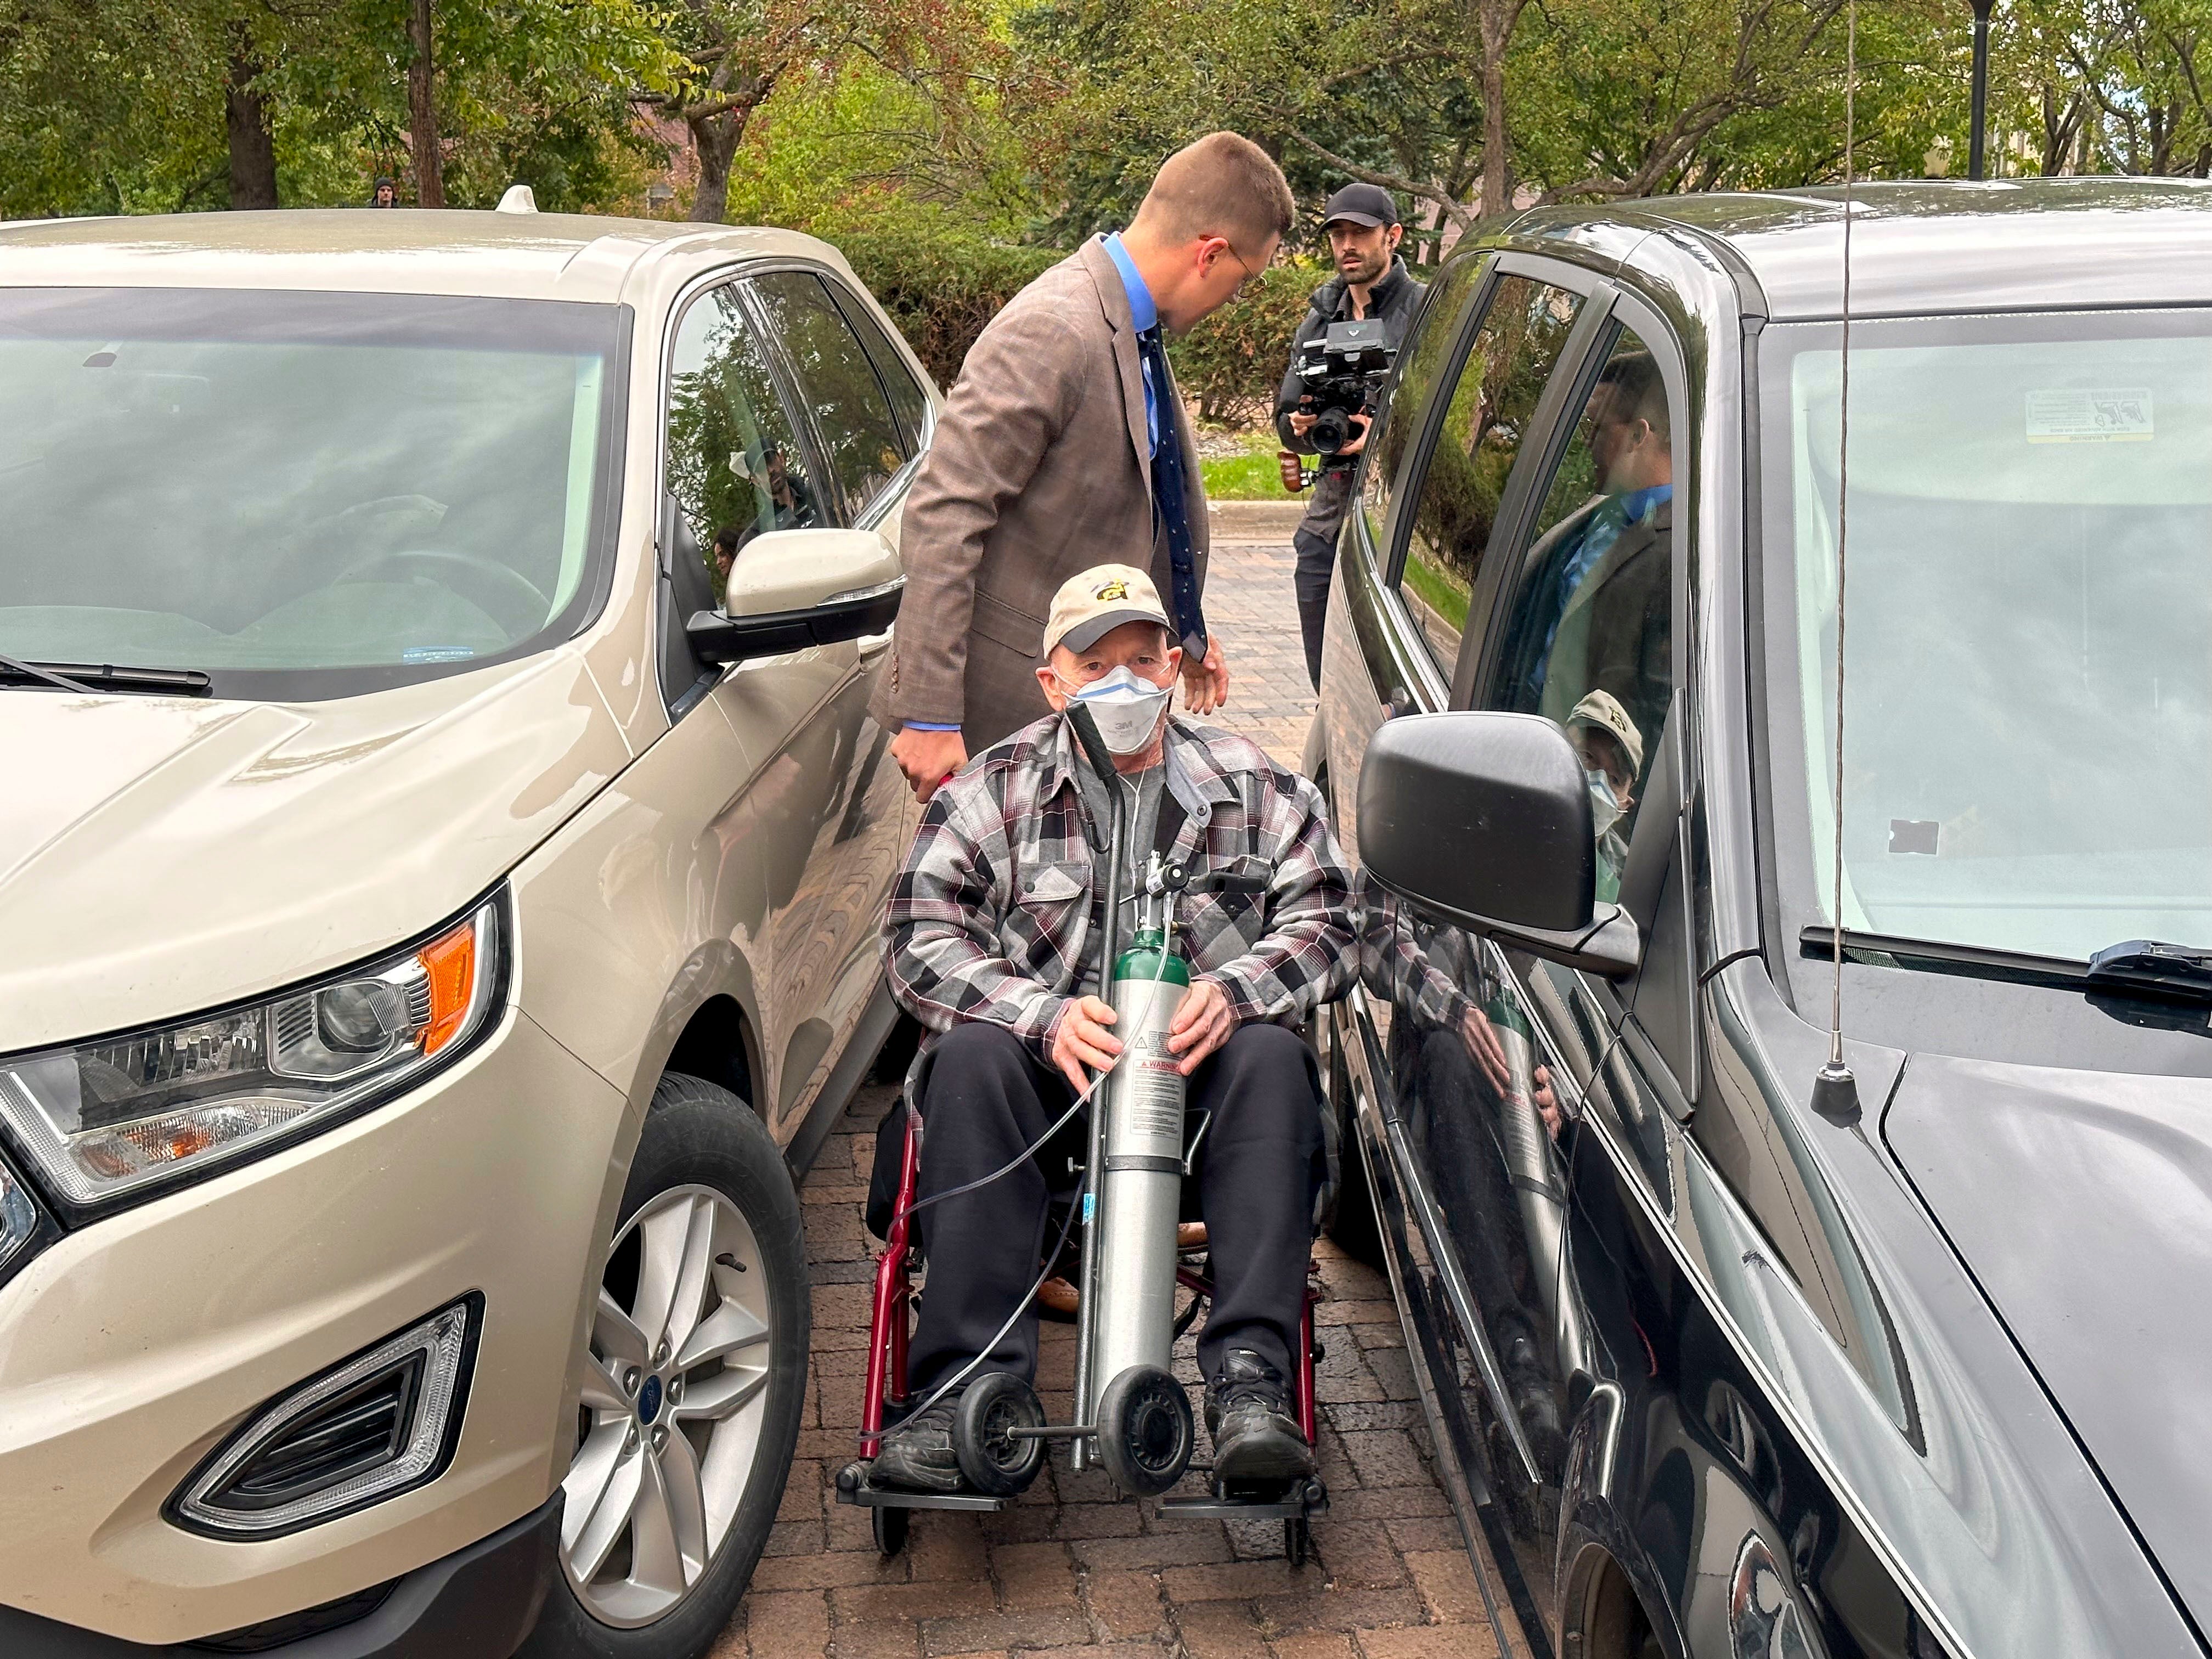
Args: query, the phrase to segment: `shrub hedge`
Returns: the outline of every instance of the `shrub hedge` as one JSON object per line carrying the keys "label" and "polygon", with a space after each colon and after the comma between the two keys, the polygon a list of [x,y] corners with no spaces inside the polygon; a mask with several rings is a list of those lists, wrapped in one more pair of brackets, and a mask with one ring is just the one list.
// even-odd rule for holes
{"label": "shrub hedge", "polygon": [[[1060,250],[1008,243],[963,231],[942,220],[903,216],[896,223],[823,228],[902,331],[941,387],[951,388],[969,346],[990,319],[1029,282],[1066,255]],[[1328,273],[1316,263],[1302,261],[1265,270],[1242,295],[1170,348],[1177,380],[1204,420],[1237,427],[1265,422],[1287,359],[1290,341],[1310,295]]]}

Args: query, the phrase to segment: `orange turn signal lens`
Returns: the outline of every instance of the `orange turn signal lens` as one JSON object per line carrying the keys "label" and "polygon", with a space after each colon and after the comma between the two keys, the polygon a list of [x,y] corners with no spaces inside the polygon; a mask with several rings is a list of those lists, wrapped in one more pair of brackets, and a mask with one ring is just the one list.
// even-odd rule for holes
{"label": "orange turn signal lens", "polygon": [[419,1038],[421,1051],[425,1056],[435,1054],[462,1029],[472,1000],[477,968],[476,926],[472,919],[424,947],[417,954],[417,959],[428,975],[431,995],[430,1017]]}

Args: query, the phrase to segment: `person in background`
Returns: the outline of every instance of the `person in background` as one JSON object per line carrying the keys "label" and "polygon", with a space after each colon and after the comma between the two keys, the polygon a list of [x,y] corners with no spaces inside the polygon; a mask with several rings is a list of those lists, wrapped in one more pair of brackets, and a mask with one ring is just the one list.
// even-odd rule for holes
{"label": "person in background", "polygon": [[395,183],[390,176],[379,176],[374,180],[370,206],[380,209],[396,208],[398,204]]}
{"label": "person in background", "polygon": [[1602,902],[1615,902],[1627,851],[1620,825],[1634,804],[1634,788],[1644,763],[1644,744],[1640,732],[1616,696],[1600,689],[1583,696],[1573,708],[1566,726],[1567,733],[1584,766],[1592,798],[1598,862],[1595,896]]}
{"label": "person in background", "polygon": [[905,507],[901,543],[908,580],[900,625],[871,711],[895,736],[890,751],[923,801],[974,755],[1048,711],[1034,670],[1051,596],[1070,577],[1108,558],[1149,570],[1167,600],[1188,708],[1209,714],[1224,701],[1229,678],[1220,640],[1210,633],[1201,608],[1207,550],[1206,508],[1192,431],[1170,373],[1164,343],[1217,309],[1268,264],[1292,222],[1295,204],[1279,168],[1258,146],[1231,132],[1214,132],[1167,158],[1127,231],[1094,240],[1024,289],[988,325],[969,353]]}
{"label": "person in background", "polygon": [[[1291,344],[1290,363],[1277,400],[1277,434],[1286,448],[1300,455],[1317,453],[1309,435],[1317,416],[1297,409],[1304,388],[1297,371],[1304,345],[1324,336],[1330,323],[1372,318],[1381,320],[1389,346],[1399,348],[1425,291],[1397,252],[1404,233],[1393,198],[1376,185],[1355,183],[1339,190],[1326,204],[1324,229],[1338,274],[1316,291]],[[1339,532],[1358,455],[1363,450],[1372,413],[1354,417],[1359,429],[1351,442],[1322,463],[1304,519],[1293,537],[1297,559],[1294,580],[1310,676],[1316,690],[1320,685],[1322,636]]]}
{"label": "person in background", "polygon": [[727,604],[726,592],[729,576],[737,554],[749,534],[757,532],[734,526],[726,526],[719,531],[714,538],[712,552],[713,567],[715,574],[715,598],[726,614]]}

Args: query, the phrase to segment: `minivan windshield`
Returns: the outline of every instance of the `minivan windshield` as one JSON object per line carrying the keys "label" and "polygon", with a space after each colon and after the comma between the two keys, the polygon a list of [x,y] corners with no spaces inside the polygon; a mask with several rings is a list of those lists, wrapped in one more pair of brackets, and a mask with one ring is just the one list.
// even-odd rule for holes
{"label": "minivan windshield", "polygon": [[196,289],[0,289],[0,653],[33,661],[206,670],[216,696],[295,700],[343,696],[461,671],[542,649],[580,627],[603,589],[615,499],[623,313],[611,306],[469,297]]}
{"label": "minivan windshield", "polygon": [[[2173,311],[1855,321],[1850,332],[1843,924],[1869,933],[2075,960],[2137,937],[2212,945],[2212,313]],[[1775,838],[1787,927],[1831,922],[1841,371],[1839,327],[1809,323],[1768,327],[1759,343],[1767,721]]]}

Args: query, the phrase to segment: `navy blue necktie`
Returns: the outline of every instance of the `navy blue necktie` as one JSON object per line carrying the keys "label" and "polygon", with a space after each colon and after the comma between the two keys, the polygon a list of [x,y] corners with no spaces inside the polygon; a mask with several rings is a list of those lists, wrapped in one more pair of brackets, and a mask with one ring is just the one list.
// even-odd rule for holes
{"label": "navy blue necktie", "polygon": [[1194,543],[1188,518],[1184,464],[1175,413],[1173,384],[1160,331],[1157,325],[1137,333],[1140,356],[1147,370],[1157,410],[1158,437],[1152,461],[1154,501],[1166,531],[1171,568],[1170,604],[1186,655],[1195,662],[1204,659],[1208,639],[1200,602]]}

